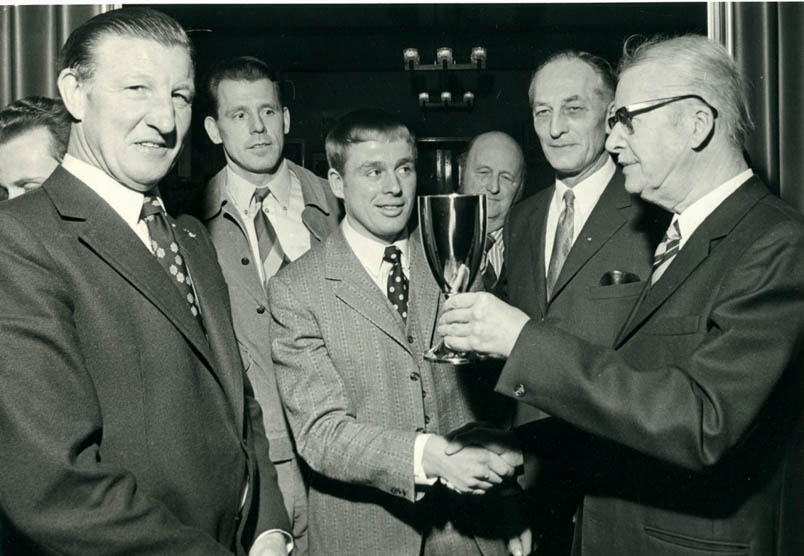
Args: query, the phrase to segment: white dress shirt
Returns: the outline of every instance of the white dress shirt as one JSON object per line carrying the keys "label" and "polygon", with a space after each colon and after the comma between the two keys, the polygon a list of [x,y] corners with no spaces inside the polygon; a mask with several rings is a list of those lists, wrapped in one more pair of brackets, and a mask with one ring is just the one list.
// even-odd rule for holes
{"label": "white dress shirt", "polygon": [[679,243],[680,251],[694,232],[710,214],[744,183],[752,177],[753,173],[751,169],[747,169],[736,176],[726,181],[696,201],[679,214],[674,216],[673,220],[678,220],[681,237]]}
{"label": "white dress shirt", "polygon": [[[575,185],[572,190],[575,195],[572,246],[574,244],[600,197],[616,171],[616,166],[609,155],[605,164],[595,172]],[[548,272],[553,249],[558,221],[564,205],[563,196],[568,187],[560,180],[556,179],[555,191],[550,204],[547,217],[544,249],[545,257],[545,277]]]}
{"label": "white dress shirt", "polygon": [[[392,265],[383,259],[387,244],[376,239],[369,238],[356,231],[351,223],[347,214],[341,225],[343,234],[347,243],[383,295],[387,295],[387,281]],[[414,445],[413,470],[415,485],[432,485],[437,478],[428,478],[423,469],[422,463],[424,446],[432,434],[422,433],[417,435]],[[404,275],[409,278],[410,274],[409,269],[410,264],[409,253],[409,237],[405,236],[392,244],[401,250],[401,259]]]}
{"label": "white dress shirt", "polygon": [[[309,232],[302,222],[302,212],[305,206],[300,181],[284,159],[274,178],[266,185],[271,190],[263,202],[263,209],[273,227],[283,251],[289,260],[293,261],[309,250],[311,245]],[[255,185],[238,175],[227,165],[226,185],[228,197],[232,202],[246,229],[246,233],[254,260],[261,261],[254,223],[257,207],[254,199]],[[263,265],[256,265],[263,281],[265,280]]]}

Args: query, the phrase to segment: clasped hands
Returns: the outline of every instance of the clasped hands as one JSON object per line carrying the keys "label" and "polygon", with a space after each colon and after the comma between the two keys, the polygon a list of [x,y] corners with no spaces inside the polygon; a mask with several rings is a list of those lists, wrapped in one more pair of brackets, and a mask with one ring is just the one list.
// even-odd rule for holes
{"label": "clasped hands", "polygon": [[445,437],[433,435],[425,444],[422,465],[427,477],[436,477],[446,486],[456,492],[463,494],[483,494],[494,486],[502,483],[505,479],[514,477],[518,469],[523,463],[522,451],[514,434],[506,431],[492,429],[477,423],[471,423]]}

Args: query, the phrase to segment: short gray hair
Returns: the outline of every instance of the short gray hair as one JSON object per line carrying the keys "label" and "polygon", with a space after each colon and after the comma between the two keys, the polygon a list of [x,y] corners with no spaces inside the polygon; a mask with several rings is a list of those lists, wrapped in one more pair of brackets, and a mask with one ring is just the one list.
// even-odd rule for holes
{"label": "short gray hair", "polygon": [[602,87],[595,90],[606,105],[613,100],[616,84],[616,79],[614,71],[610,63],[605,59],[585,51],[569,50],[562,50],[552,54],[543,62],[542,62],[532,74],[528,92],[529,102],[532,109],[534,104],[535,88],[536,79],[540,71],[551,63],[564,60],[567,61],[577,60],[586,64],[600,77],[602,83]]}
{"label": "short gray hair", "polygon": [[660,62],[664,68],[685,80],[690,93],[699,94],[711,105],[716,108],[727,138],[736,148],[743,149],[748,134],[753,128],[747,104],[744,82],[735,62],[723,46],[701,35],[688,34],[672,38],[656,37],[646,40],[640,37],[632,37],[625,41],[623,57],[619,67],[619,75],[641,64],[651,62]]}

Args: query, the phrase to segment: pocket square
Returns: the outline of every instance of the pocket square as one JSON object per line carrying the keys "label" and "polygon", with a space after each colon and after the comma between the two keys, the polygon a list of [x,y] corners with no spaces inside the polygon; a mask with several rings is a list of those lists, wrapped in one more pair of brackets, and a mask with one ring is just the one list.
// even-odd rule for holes
{"label": "pocket square", "polygon": [[599,284],[603,286],[632,283],[641,281],[638,275],[632,273],[615,270],[605,272],[601,277]]}

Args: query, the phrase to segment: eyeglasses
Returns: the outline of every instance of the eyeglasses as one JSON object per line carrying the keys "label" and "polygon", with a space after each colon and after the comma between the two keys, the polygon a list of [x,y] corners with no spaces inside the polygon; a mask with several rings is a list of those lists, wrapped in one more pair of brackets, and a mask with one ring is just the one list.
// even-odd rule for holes
{"label": "eyeglasses", "polygon": [[[624,106],[616,110],[613,116],[608,118],[607,123],[611,131],[617,123],[622,124],[630,133],[634,133],[632,122],[633,117],[656,109],[680,100],[694,98],[699,100],[710,108],[715,118],[718,116],[718,111],[699,95],[693,94],[687,94],[678,96],[655,99],[632,104],[631,108]],[[646,104],[650,105],[643,108],[634,108]]]}

